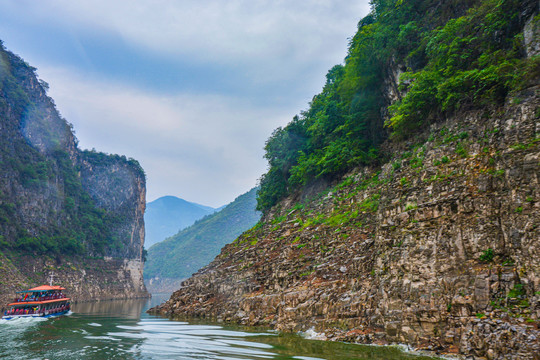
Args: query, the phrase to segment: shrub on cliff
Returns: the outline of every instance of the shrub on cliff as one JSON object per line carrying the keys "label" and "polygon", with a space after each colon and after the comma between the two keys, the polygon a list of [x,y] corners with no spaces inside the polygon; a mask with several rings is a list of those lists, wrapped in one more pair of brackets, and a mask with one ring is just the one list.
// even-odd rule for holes
{"label": "shrub on cliff", "polygon": [[480,106],[493,103],[503,103],[507,95],[520,81],[526,75],[528,59],[524,57],[523,36],[521,32],[525,19],[520,15],[524,4],[521,0],[491,0],[482,2],[480,6],[470,9],[465,16],[449,20],[444,26],[422,33],[418,48],[412,51],[410,55],[422,53],[428,63],[421,70],[405,72],[401,78],[401,90],[407,92],[405,96],[389,107],[391,118],[386,122],[396,136],[405,137],[420,126],[424,126],[435,120],[438,115],[467,107]]}
{"label": "shrub on cliff", "polygon": [[[334,179],[354,167],[378,160],[378,146],[390,135],[396,138],[410,138],[420,129],[456,110],[503,102],[509,92],[522,85],[531,72],[537,73],[538,58],[525,58],[522,31],[525,23],[537,10],[537,2],[532,0],[462,0],[442,1],[422,0],[372,0],[371,13],[359,22],[357,32],[351,40],[344,65],[336,65],[328,72],[322,92],[314,97],[308,108],[283,128],[278,128],[267,141],[265,148],[270,170],[260,179],[261,188],[258,194],[258,210],[266,211],[287,195],[319,178]],[[399,91],[392,89],[397,101],[390,105],[389,88],[397,70],[405,71],[400,78]]]}

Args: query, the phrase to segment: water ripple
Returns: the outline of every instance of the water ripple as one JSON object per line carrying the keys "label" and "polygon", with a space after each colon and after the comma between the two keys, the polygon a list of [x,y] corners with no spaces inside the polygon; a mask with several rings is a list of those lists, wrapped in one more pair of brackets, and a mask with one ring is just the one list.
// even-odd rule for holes
{"label": "water ripple", "polygon": [[282,360],[339,360],[368,359],[373,360],[428,359],[403,353],[396,349],[381,347],[363,347],[355,345],[308,340],[294,334],[281,334],[271,331],[254,331],[211,324],[194,324],[155,317],[145,314],[144,310],[150,305],[144,301],[125,301],[79,304],[72,315],[48,319],[21,319],[8,321],[0,320],[0,359],[61,360],[75,359],[88,360],[224,360],[263,360],[267,359]]}
{"label": "water ripple", "polygon": [[267,344],[244,341],[239,339],[263,334],[261,333],[249,333],[238,331],[224,330],[221,326],[209,325],[191,325],[182,322],[158,321],[140,321],[134,326],[119,325],[115,328],[125,331],[116,331],[108,332],[106,338],[121,340],[130,339],[135,342],[129,352],[150,359],[171,356],[175,358],[188,359],[272,359],[277,355],[269,351],[273,347]]}

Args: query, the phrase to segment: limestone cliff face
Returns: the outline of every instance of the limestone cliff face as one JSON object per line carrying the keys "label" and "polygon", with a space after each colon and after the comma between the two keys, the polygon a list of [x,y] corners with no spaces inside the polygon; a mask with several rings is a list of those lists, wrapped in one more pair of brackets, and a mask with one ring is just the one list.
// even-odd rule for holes
{"label": "limestone cliff face", "polygon": [[[503,104],[456,110],[451,116],[447,113],[411,142],[388,140],[381,148],[385,155],[383,165],[354,170],[321,193],[321,184],[293,195],[272,208],[261,223],[224,248],[214,261],[185,281],[166,303],[149,311],[169,316],[184,317],[197,316],[252,325],[266,325],[285,331],[317,331],[325,339],[375,344],[406,343],[415,347],[481,359],[540,359],[540,183],[540,88],[537,70],[531,68],[527,85],[509,95]],[[519,16],[527,19],[524,31],[516,40],[522,40],[527,57],[538,56],[538,29],[537,2],[528,0]],[[404,97],[404,88],[396,85],[403,68],[392,63],[383,82],[383,95],[389,104]]]}
{"label": "limestone cliff face", "polygon": [[47,84],[37,78],[34,68],[2,47],[0,51],[0,207],[0,276],[2,283],[0,297],[3,301],[11,297],[14,291],[44,283],[52,271],[56,275],[55,282],[64,285],[75,299],[83,300],[148,296],[142,278],[142,255],[144,240],[145,176],[139,164],[134,160],[119,156],[79,150],[71,126],[59,114],[52,99],[46,95]]}
{"label": "limestone cliff face", "polygon": [[235,242],[226,246],[214,261],[185,282],[166,304],[153,310],[159,313],[178,316],[199,316],[254,325],[269,325],[281,330],[304,331],[313,328],[330,339],[372,343],[404,342],[422,348],[503,359],[537,359],[540,352],[538,322],[540,315],[540,255],[539,140],[539,86],[518,95],[498,110],[462,113],[429,129],[426,142],[395,157],[381,168],[364,169],[352,174],[326,194],[299,205],[300,196],[283,201],[265,220],[262,227],[247,232]]}
{"label": "limestone cliff face", "polygon": [[109,250],[109,256],[140,260],[142,259],[145,232],[144,225],[144,214],[146,203],[146,188],[144,174],[138,165],[134,160],[125,161],[125,159],[89,152],[83,152],[79,158],[79,166],[82,186],[90,195],[98,207],[120,215],[119,221],[115,224],[113,236],[122,240],[122,246],[118,249]]}
{"label": "limestone cliff face", "polygon": [[50,274],[54,274],[54,283],[66,287],[66,292],[75,302],[84,302],[96,300],[124,299],[145,297],[149,296],[144,285],[142,274],[143,263],[139,260],[115,258],[102,258],[67,257],[60,259],[54,259],[46,257],[38,257],[26,255],[6,257],[0,254],[0,274],[4,282],[1,296],[2,306],[12,299],[16,291],[34,286],[48,283]]}
{"label": "limestone cliff face", "polygon": [[[452,114],[446,113],[414,140],[418,145],[390,140],[383,144],[385,164],[352,172],[319,195],[323,184],[283,200],[271,209],[260,224],[223,249],[220,255],[209,265],[184,282],[167,303],[150,311],[171,316],[199,316],[254,325],[269,325],[281,330],[304,331],[313,328],[329,339],[368,343],[408,343],[416,347],[489,359],[539,359],[540,349],[540,211],[539,185],[540,161],[540,122],[538,73],[530,69],[528,87],[508,96],[504,104],[457,110]],[[531,58],[538,55],[538,29],[537,2],[526,1],[519,15],[526,20],[523,32],[515,40],[523,41],[523,51]],[[406,87],[397,85],[405,67],[390,61],[382,86],[386,103],[391,104],[404,98]],[[381,112],[385,117],[388,107],[384,106]]]}

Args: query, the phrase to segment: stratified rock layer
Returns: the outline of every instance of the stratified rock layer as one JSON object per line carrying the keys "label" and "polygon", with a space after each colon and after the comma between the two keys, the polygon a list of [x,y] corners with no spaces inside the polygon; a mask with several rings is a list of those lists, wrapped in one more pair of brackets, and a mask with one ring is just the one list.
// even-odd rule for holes
{"label": "stratified rock layer", "polygon": [[[145,176],[137,161],[120,156],[80,150],[70,125],[59,114],[52,99],[46,95],[47,84],[37,78],[34,69],[19,57],[4,49],[3,44],[0,49],[0,192],[0,307],[14,296],[15,291],[47,283],[50,275],[54,274],[54,282],[66,287],[69,295],[77,301],[148,296],[142,279],[143,260],[145,193]],[[105,229],[107,233],[99,233]]]}
{"label": "stratified rock layer", "polygon": [[330,192],[308,201],[298,196],[284,201],[256,227],[225,247],[216,259],[185,282],[169,301],[151,311],[171,316],[198,316],[253,325],[268,325],[281,330],[300,331],[312,328],[329,339],[368,343],[408,343],[420,348],[498,359],[538,359],[540,352],[538,322],[540,315],[540,260],[539,137],[540,132],[538,86],[510,98],[505,106],[490,111],[464,112],[426,131],[426,142],[401,152],[389,144],[388,153],[399,155],[379,169],[363,169],[347,177]]}

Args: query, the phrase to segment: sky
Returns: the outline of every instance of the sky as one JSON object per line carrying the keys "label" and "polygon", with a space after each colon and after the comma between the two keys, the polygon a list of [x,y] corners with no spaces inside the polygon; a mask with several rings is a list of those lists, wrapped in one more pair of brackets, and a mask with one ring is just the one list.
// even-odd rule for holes
{"label": "sky", "polygon": [[0,0],[0,37],[7,49],[17,54],[37,69],[38,76],[50,85],[49,92],[62,116],[73,124],[80,148],[124,155],[137,159],[145,170],[147,177],[147,202],[166,195],[174,195],[189,201],[215,207],[225,205],[255,186],[268,167],[264,155],[264,143],[275,128],[286,125],[294,116],[307,108],[312,97],[321,91],[327,71],[335,64],[343,63],[349,40],[355,33],[358,21],[370,11],[368,0],[81,0]]}

